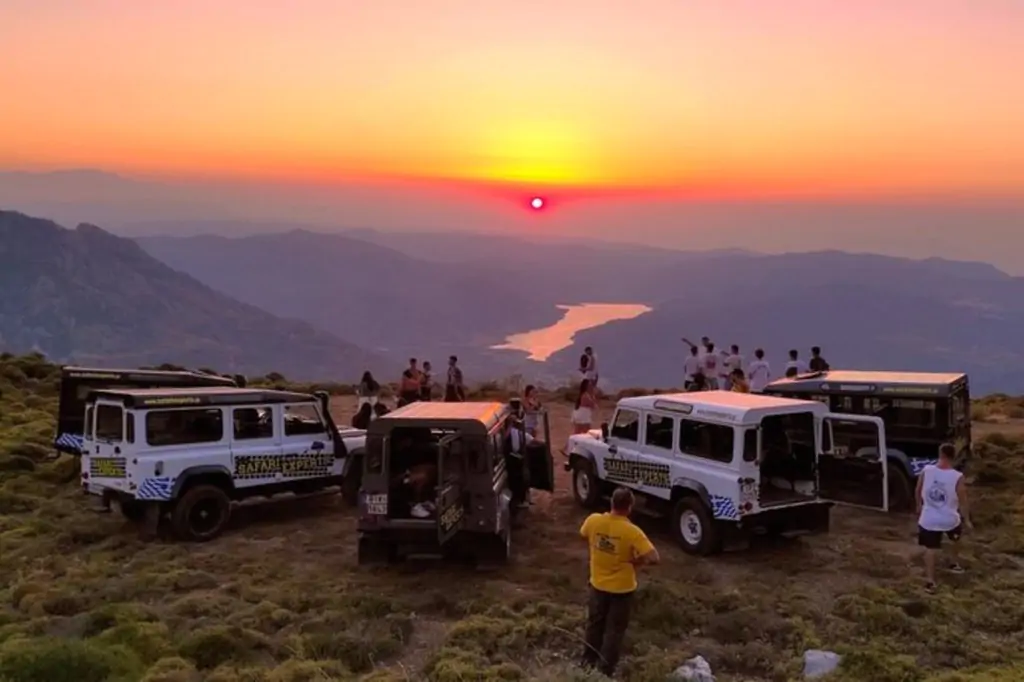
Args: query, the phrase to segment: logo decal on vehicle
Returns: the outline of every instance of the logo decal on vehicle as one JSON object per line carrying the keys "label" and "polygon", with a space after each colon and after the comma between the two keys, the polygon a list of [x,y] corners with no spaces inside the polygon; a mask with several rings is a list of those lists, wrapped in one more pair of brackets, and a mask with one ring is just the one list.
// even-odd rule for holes
{"label": "logo decal on vehicle", "polygon": [[607,481],[636,485],[647,485],[662,488],[671,488],[671,474],[669,465],[647,462],[641,462],[615,458],[609,458],[604,461]]}
{"label": "logo decal on vehicle", "polygon": [[236,478],[245,479],[274,477],[279,475],[290,478],[322,476],[328,476],[335,460],[333,454],[327,453],[311,453],[307,452],[295,455],[262,455],[240,456],[235,458],[234,474]]}

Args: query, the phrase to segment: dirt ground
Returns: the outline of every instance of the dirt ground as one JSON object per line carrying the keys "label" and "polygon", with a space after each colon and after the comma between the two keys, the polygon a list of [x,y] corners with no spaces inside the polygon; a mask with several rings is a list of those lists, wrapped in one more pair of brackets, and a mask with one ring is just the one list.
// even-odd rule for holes
{"label": "dirt ground", "polygon": [[[538,493],[513,539],[515,560],[503,570],[482,571],[428,562],[381,568],[357,567],[355,515],[336,495],[239,507],[225,536],[203,545],[139,541],[132,526],[115,515],[96,515],[80,495],[62,494],[32,510],[0,517],[0,679],[12,682],[99,682],[103,680],[293,682],[320,680],[590,680],[569,665],[579,652],[587,574],[587,549],[576,533],[586,513],[573,502],[568,475],[556,463],[558,486],[555,494]],[[985,680],[1024,679],[1013,666],[1024,659],[1024,533],[1021,500],[1024,447],[1008,439],[984,459],[992,487],[979,491],[978,530],[961,548],[967,574],[945,576],[938,596],[923,593],[912,518],[837,508],[830,535],[764,542],[745,551],[704,559],[690,557],[671,544],[667,530],[657,520],[639,520],[661,551],[663,564],[644,570],[620,674],[623,680],[659,680],[692,655],[707,657],[721,682],[798,679],[803,650],[827,647],[847,655],[841,679],[880,682],[951,682],[973,679],[952,671],[988,670]],[[555,445],[568,438],[570,404],[549,403]],[[339,397],[331,407],[339,423],[349,423],[355,400]],[[40,661],[67,660],[79,672],[58,677]],[[1024,422],[980,427],[978,433],[1024,432]],[[105,674],[88,675],[85,661],[106,661]]]}

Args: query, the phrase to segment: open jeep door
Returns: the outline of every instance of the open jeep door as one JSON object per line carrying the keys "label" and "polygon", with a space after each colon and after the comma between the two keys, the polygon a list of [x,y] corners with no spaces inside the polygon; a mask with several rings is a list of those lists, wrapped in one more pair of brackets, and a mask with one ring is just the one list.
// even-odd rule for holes
{"label": "open jeep door", "polygon": [[553,492],[555,483],[553,458],[551,450],[550,431],[547,411],[543,410],[540,414],[542,421],[542,431],[543,439],[536,439],[524,448],[524,455],[527,459],[527,463],[530,488]]}
{"label": "open jeep door", "polygon": [[888,511],[888,470],[884,423],[879,417],[829,413],[819,417],[818,441],[818,493],[821,500],[884,511]]}
{"label": "open jeep door", "polygon": [[459,434],[455,434],[443,437],[438,446],[438,479],[436,509],[439,545],[443,545],[453,538],[463,527],[465,515],[464,496],[463,491],[465,479],[465,461]]}

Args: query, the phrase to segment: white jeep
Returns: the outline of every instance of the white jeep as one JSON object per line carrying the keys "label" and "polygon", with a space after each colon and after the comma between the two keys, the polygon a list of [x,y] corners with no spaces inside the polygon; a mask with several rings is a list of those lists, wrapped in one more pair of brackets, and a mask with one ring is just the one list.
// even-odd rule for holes
{"label": "white jeep", "polygon": [[[675,539],[688,553],[706,555],[720,551],[728,540],[747,538],[752,531],[792,534],[827,532],[832,503],[845,503],[885,511],[888,507],[887,476],[884,423],[877,417],[831,413],[821,402],[719,391],[631,397],[620,400],[612,420],[598,431],[570,436],[566,454],[575,499],[590,509],[620,485],[637,492],[638,510],[671,517]],[[845,455],[867,447],[875,448],[873,457],[865,459]],[[857,448],[831,449],[834,441],[859,443]]]}
{"label": "white jeep", "polygon": [[348,501],[357,499],[365,439],[363,430],[338,430],[330,416],[327,394],[313,395],[283,391],[218,387],[202,388],[96,390],[86,399],[81,481],[84,492],[116,502],[126,518],[146,521],[145,534],[153,535],[161,518],[168,515],[175,535],[182,539],[202,542],[218,536],[228,524],[232,501],[287,492],[302,494],[340,485]]}

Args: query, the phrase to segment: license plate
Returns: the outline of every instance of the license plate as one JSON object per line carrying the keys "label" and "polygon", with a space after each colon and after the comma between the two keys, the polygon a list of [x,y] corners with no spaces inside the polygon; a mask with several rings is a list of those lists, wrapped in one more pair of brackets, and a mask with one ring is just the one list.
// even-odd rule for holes
{"label": "license plate", "polygon": [[366,496],[365,500],[366,508],[366,513],[370,515],[386,515],[388,507],[388,494],[372,494]]}

